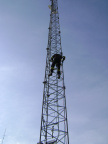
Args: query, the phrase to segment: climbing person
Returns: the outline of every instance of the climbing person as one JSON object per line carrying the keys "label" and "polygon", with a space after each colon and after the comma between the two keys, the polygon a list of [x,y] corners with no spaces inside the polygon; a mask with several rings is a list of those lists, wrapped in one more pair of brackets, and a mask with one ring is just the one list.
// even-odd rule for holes
{"label": "climbing person", "polygon": [[63,56],[59,54],[54,54],[51,58],[52,63],[50,72],[49,76],[51,76],[53,72],[55,66],[56,64],[57,69],[58,79],[60,79],[60,70],[61,60],[63,62],[65,60],[65,56]]}

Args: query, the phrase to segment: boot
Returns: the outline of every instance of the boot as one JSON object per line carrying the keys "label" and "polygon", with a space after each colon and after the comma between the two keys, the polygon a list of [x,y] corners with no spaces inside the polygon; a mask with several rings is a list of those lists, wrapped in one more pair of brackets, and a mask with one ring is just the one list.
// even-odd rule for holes
{"label": "boot", "polygon": [[52,75],[51,71],[48,76],[52,76]]}

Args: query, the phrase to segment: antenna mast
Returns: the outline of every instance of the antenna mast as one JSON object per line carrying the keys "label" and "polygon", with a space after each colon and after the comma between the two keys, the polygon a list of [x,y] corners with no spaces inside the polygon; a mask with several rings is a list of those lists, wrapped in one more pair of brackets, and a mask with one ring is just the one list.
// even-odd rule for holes
{"label": "antenna mast", "polygon": [[[69,144],[68,124],[67,117],[66,98],[65,92],[64,75],[63,66],[63,62],[61,62],[59,73],[58,71],[58,67],[56,67],[57,65],[53,68],[53,72],[50,76],[50,74],[52,67],[52,57],[56,54],[61,56],[62,57],[63,56],[61,44],[61,34],[59,21],[58,4],[58,0],[49,0],[51,1],[51,5],[49,7],[51,11],[50,16],[49,30],[48,39],[48,44],[46,49],[47,51],[46,61],[45,76],[43,84],[44,84],[43,98],[42,111],[41,119],[40,136],[39,143],[37,144]],[[60,73],[60,79],[57,74]]]}
{"label": "antenna mast", "polygon": [[5,129],[4,133],[1,144],[3,144],[4,138],[5,138],[6,130],[7,129]]}

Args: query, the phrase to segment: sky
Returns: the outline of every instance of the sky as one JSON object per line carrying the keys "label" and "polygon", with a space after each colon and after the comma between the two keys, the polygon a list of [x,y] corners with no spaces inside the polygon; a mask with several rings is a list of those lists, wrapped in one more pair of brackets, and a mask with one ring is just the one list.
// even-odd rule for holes
{"label": "sky", "polygon": [[[39,140],[41,118],[41,114],[43,93],[43,84],[45,72],[46,50],[48,39],[48,30],[50,18],[50,11],[47,6],[50,5],[50,0],[0,0],[0,144],[1,144],[4,132],[6,128],[6,132],[3,144],[36,144]],[[66,90],[66,98],[68,117],[69,134],[70,144],[108,144],[108,0],[58,0],[59,8],[61,38],[63,54],[67,57],[64,63],[64,71]]]}

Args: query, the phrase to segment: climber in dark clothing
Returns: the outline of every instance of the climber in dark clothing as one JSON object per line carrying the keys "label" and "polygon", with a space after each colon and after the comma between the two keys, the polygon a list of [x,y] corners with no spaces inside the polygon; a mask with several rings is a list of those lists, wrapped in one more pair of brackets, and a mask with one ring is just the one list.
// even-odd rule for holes
{"label": "climber in dark clothing", "polygon": [[51,68],[51,70],[49,76],[51,76],[53,72],[55,66],[55,64],[57,68],[58,80],[60,77],[60,70],[61,60],[63,62],[65,60],[65,56],[63,56],[59,54],[54,54],[51,58],[52,63]]}

